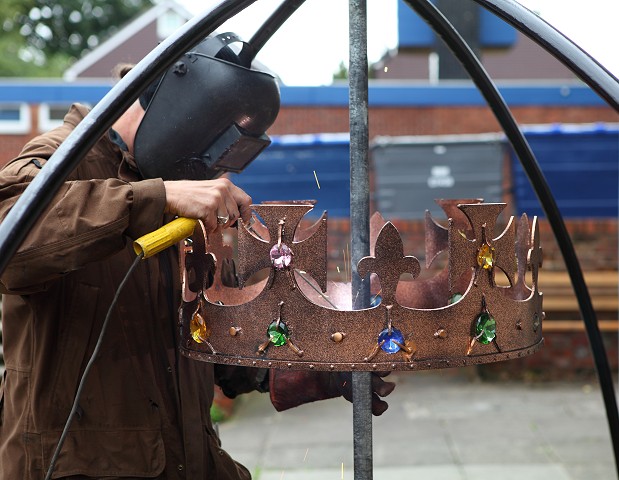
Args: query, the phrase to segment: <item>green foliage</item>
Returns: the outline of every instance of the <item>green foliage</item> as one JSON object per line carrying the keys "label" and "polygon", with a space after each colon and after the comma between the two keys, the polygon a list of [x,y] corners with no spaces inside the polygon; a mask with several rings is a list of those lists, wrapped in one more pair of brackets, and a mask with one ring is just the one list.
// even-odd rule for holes
{"label": "green foliage", "polygon": [[[348,80],[349,76],[348,66],[342,61],[341,61],[336,72],[333,73],[332,77],[333,81],[340,80]],[[368,79],[372,79],[375,77],[374,72],[373,66],[369,64],[368,73]]]}
{"label": "green foliage", "polygon": [[5,18],[0,26],[0,76],[59,76],[74,61],[112,35],[127,22],[152,5],[151,0],[64,0],[60,2],[52,0],[0,0],[0,10]]}
{"label": "green foliage", "polygon": [[333,80],[347,80],[348,78],[348,69],[346,65],[343,61],[340,61],[340,63],[337,71],[333,73]]}

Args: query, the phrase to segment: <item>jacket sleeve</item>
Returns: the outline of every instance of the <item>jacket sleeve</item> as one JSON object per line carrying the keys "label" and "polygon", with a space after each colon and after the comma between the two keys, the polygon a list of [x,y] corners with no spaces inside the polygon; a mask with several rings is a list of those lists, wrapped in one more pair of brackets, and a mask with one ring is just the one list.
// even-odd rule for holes
{"label": "jacket sleeve", "polygon": [[[128,238],[133,239],[157,228],[161,225],[165,207],[165,190],[162,180],[158,179],[130,183],[114,178],[86,180],[73,180],[65,182],[29,233],[0,279],[0,291],[7,293],[31,293],[45,288],[46,283],[64,274],[78,269],[88,263],[98,261],[123,249]],[[4,218],[39,170],[37,157],[23,156],[7,166],[0,174],[0,220]]]}

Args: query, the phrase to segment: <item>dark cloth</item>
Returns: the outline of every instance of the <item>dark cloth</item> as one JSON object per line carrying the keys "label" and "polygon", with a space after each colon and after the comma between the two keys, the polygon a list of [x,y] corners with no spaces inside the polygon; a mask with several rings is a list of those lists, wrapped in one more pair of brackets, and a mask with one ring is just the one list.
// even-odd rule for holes
{"label": "dark cloth", "polygon": [[[0,290],[3,294],[3,335],[6,370],[0,389],[0,479],[28,479],[43,478],[71,407],[77,385],[97,340],[101,326],[116,289],[135,258],[132,240],[161,226],[164,219],[165,191],[162,179],[140,180],[131,166],[131,158],[106,135],[99,140],[60,189],[0,278]],[[78,410],[56,466],[55,477],[119,477],[234,480],[251,478],[249,472],[231,459],[223,449],[210,421],[210,410],[217,373],[211,364],[196,362],[179,355],[176,320],[180,293],[176,253],[172,250],[141,262],[127,283],[114,310],[99,356],[85,383]],[[88,112],[83,106],[73,106],[62,126],[29,142],[20,155],[0,172],[0,219],[4,217],[46,161]],[[225,368],[225,387],[230,396],[264,384],[265,375],[257,370],[238,369],[240,377],[236,381],[235,372]]]}

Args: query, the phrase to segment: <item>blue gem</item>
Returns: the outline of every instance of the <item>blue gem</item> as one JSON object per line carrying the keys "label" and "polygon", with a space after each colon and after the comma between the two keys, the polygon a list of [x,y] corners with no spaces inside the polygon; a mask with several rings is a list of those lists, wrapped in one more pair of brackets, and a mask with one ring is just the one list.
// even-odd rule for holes
{"label": "blue gem", "polygon": [[405,345],[404,337],[400,331],[394,328],[392,328],[390,333],[388,329],[381,331],[378,337],[378,343],[381,347],[382,350],[389,354],[394,354],[401,350],[401,348],[398,344]]}

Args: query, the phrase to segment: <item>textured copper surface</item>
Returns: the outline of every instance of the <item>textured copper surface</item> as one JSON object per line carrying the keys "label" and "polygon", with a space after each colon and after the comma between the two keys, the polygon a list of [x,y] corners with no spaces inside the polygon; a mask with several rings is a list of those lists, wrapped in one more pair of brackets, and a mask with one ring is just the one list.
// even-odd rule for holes
{"label": "textured copper surface", "polygon": [[[452,367],[499,361],[531,354],[542,345],[542,297],[537,288],[537,275],[541,260],[537,219],[530,222],[525,215],[517,222],[512,218],[503,232],[494,232],[497,219],[505,204],[482,204],[476,200],[468,200],[463,205],[461,201],[443,201],[441,205],[450,218],[446,229],[427,217],[426,250],[429,263],[442,252],[449,255],[447,268],[428,280],[417,279],[420,272],[419,260],[412,256],[406,256],[397,229],[377,215],[370,224],[381,229],[372,233],[372,256],[362,259],[357,266],[361,275],[376,274],[382,302],[376,307],[353,312],[350,285],[327,282],[326,248],[327,230],[326,213],[309,229],[297,229],[298,222],[313,206],[308,204],[258,205],[253,207],[265,225],[256,222],[250,227],[242,224],[238,230],[238,277],[241,287],[258,271],[264,271],[263,279],[241,289],[225,287],[219,275],[222,263],[229,261],[233,251],[218,238],[205,238],[203,231],[196,230],[192,245],[181,252],[181,270],[183,277],[183,301],[180,314],[183,353],[191,358],[210,362],[276,368],[330,370],[413,370]],[[473,340],[474,323],[485,305],[496,321],[496,339],[487,345]],[[406,341],[399,352],[390,355],[378,347],[378,334],[389,326],[402,332]],[[279,238],[295,253],[289,269],[277,270],[271,266],[269,251]],[[204,318],[211,333],[206,342],[198,343],[191,337],[190,320],[197,311]],[[484,242],[495,249],[494,268],[485,271],[477,262],[477,253]],[[266,334],[270,324],[280,326],[279,320],[288,330],[288,341],[281,346],[274,345]],[[495,285],[494,278],[497,269],[503,270],[509,285]],[[456,303],[448,306],[448,298],[456,291],[465,295]],[[415,279],[406,282],[399,279],[402,273],[408,273]],[[528,271],[532,272],[530,286],[524,280]],[[279,225],[283,221],[284,228],[280,236]]]}

